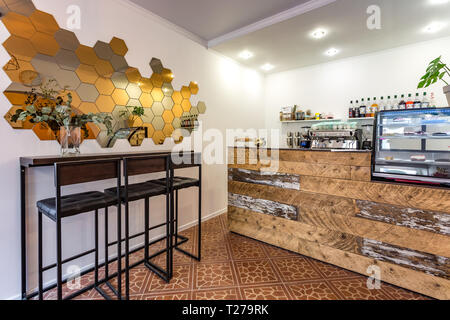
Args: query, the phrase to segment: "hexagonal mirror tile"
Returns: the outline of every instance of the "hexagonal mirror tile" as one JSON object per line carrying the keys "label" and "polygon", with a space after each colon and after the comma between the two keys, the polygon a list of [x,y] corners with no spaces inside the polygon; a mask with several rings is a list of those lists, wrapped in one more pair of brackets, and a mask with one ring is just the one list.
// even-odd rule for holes
{"label": "hexagonal mirror tile", "polygon": [[206,104],[203,102],[199,102],[197,106],[197,108],[200,114],[205,114],[206,112]]}
{"label": "hexagonal mirror tile", "polygon": [[63,49],[62,49],[56,54],[55,58],[60,68],[67,70],[75,71],[80,65],[81,64],[75,52],[69,50]]}
{"label": "hexagonal mirror tile", "polygon": [[80,45],[80,43],[74,32],[69,31],[64,29],[59,29],[54,35],[55,40],[56,40],[60,47],[60,48],[68,50],[75,52],[76,50]]}
{"label": "hexagonal mirror tile", "polygon": [[94,67],[89,65],[82,64],[77,68],[76,73],[81,81],[85,83],[94,84],[95,84],[99,77],[99,76],[97,72]]}
{"label": "hexagonal mirror tile", "polygon": [[174,103],[171,97],[164,97],[163,101],[162,102],[163,105],[166,110],[172,110],[172,109],[174,105]]}
{"label": "hexagonal mirror tile", "polygon": [[29,17],[36,9],[34,5],[31,0],[3,0],[3,1],[8,9],[9,10],[23,15]]}
{"label": "hexagonal mirror tile", "polygon": [[153,104],[153,99],[151,95],[152,94],[146,93],[142,93],[141,98],[140,96],[139,100],[144,108],[151,108]]}
{"label": "hexagonal mirror tile", "polygon": [[38,31],[44,33],[45,33],[53,37],[56,32],[60,29],[55,19],[52,15],[45,12],[39,11],[41,10],[36,10],[31,14],[30,19],[33,24]]}
{"label": "hexagonal mirror tile", "polygon": [[51,35],[41,32],[36,32],[30,40],[33,45],[37,51],[38,52],[47,55],[51,56],[55,56],[59,50],[60,49],[59,45],[56,41]]}
{"label": "hexagonal mirror tile", "polygon": [[125,56],[128,51],[125,41],[116,37],[115,37],[110,41],[110,45],[113,52],[117,55],[121,56]]}
{"label": "hexagonal mirror tile", "polygon": [[97,62],[99,58],[97,56],[93,48],[87,46],[81,45],[75,51],[81,63],[88,65],[94,66]]}
{"label": "hexagonal mirror tile", "polygon": [[151,68],[155,74],[156,73],[161,74],[163,70],[163,66],[161,60],[156,58],[152,58],[152,59],[150,63]]}
{"label": "hexagonal mirror tile", "polygon": [[126,89],[126,90],[128,94],[131,99],[138,99],[140,98],[142,94],[142,90],[140,89],[139,85],[138,85],[134,83],[129,83],[129,84]]}
{"label": "hexagonal mirror tile", "polygon": [[173,86],[169,83],[164,83],[162,87],[162,90],[165,96],[172,97],[172,96],[174,92]]}
{"label": "hexagonal mirror tile", "polygon": [[3,44],[4,48],[7,50],[9,54],[15,56],[18,60],[30,61],[37,55],[37,51],[30,40],[25,39],[15,36],[10,36]]}
{"label": "hexagonal mirror tile", "polygon": [[36,32],[35,28],[28,17],[19,14],[14,12],[10,12],[2,18],[2,22],[3,22],[5,26],[11,34],[11,35],[15,35],[27,39],[31,39]]}
{"label": "hexagonal mirror tile", "polygon": [[98,41],[94,46],[94,50],[97,55],[100,59],[107,60],[109,61],[113,56],[114,53],[111,48],[109,44],[101,41]]}
{"label": "hexagonal mirror tile", "polygon": [[99,96],[99,93],[96,88],[93,84],[82,83],[78,88],[76,91],[82,101],[89,102],[95,102]]}
{"label": "hexagonal mirror tile", "polygon": [[124,73],[114,72],[111,78],[111,80],[116,88],[121,89],[126,89],[129,83],[128,79]]}
{"label": "hexagonal mirror tile", "polygon": [[154,132],[152,139],[154,141],[155,145],[163,145],[166,138],[165,134],[161,131],[163,130],[159,130]]}
{"label": "hexagonal mirror tile", "polygon": [[115,54],[110,60],[110,62],[114,70],[114,71],[121,72],[125,72],[129,68],[128,64],[126,60],[123,56],[120,56]]}

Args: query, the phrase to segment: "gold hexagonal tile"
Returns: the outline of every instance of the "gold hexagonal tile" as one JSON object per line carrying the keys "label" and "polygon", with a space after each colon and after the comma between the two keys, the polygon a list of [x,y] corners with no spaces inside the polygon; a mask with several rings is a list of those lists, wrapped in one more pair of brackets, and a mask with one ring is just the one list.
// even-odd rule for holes
{"label": "gold hexagonal tile", "polygon": [[80,84],[80,81],[78,77],[74,71],[59,69],[56,73],[52,74],[53,78],[57,81],[58,84],[63,84],[66,88],[70,90],[78,88]]}
{"label": "gold hexagonal tile", "polygon": [[173,72],[169,69],[164,68],[161,73],[162,78],[164,83],[171,83],[173,81],[174,77],[174,76]]}
{"label": "gold hexagonal tile", "polygon": [[119,38],[115,37],[110,41],[110,45],[114,53],[121,56],[125,56],[128,51],[128,47],[126,45],[125,41]]}
{"label": "gold hexagonal tile", "polygon": [[135,83],[139,83],[142,77],[138,69],[130,67],[125,73],[129,81]]}
{"label": "gold hexagonal tile", "polygon": [[4,94],[9,101],[12,105],[16,105],[20,106],[25,105],[26,100],[27,102],[28,95],[27,93],[10,91],[5,91]]}
{"label": "gold hexagonal tile", "polygon": [[101,41],[97,41],[97,42],[94,46],[94,50],[97,56],[101,59],[109,61],[112,57],[113,57],[114,53],[109,44]]}
{"label": "gold hexagonal tile", "polygon": [[58,44],[55,39],[51,35],[41,32],[36,32],[31,39],[31,41],[36,50],[40,53],[50,56],[55,56],[58,52],[60,48]]}
{"label": "gold hexagonal tile", "polygon": [[28,85],[32,84],[34,79],[27,78],[23,77],[25,76],[24,72],[30,71],[35,72],[37,72],[36,71],[30,62],[25,61],[21,60],[17,60],[18,65],[20,69],[14,69],[16,68],[10,69],[8,68],[8,64],[4,66],[4,68],[3,69],[8,76],[12,82],[21,83]]}
{"label": "gold hexagonal tile", "polygon": [[152,137],[153,142],[154,140],[155,145],[163,145],[166,138],[165,134],[160,130],[156,131],[155,131]]}
{"label": "gold hexagonal tile", "polygon": [[115,89],[112,95],[113,100],[115,101],[116,105],[124,106],[127,105],[128,101],[129,101],[129,97],[126,91],[122,89]]}
{"label": "gold hexagonal tile", "polygon": [[62,96],[66,96],[66,94],[69,93],[72,95],[72,102],[71,104],[73,108],[78,108],[82,102],[79,96],[76,91],[71,90],[71,91],[64,92],[67,93]]}
{"label": "gold hexagonal tile", "polygon": [[32,130],[41,141],[49,141],[56,140],[56,136],[54,132],[50,129],[46,123],[39,123],[34,126]]}
{"label": "gold hexagonal tile", "polygon": [[30,0],[2,0],[0,3],[3,2],[5,3],[10,11],[15,12],[28,17],[33,13],[36,9],[32,1]]}
{"label": "gold hexagonal tile", "polygon": [[137,99],[132,99],[130,98],[127,104],[128,107],[142,107],[141,102]]}
{"label": "gold hexagonal tile", "polygon": [[172,110],[172,109],[174,105],[174,103],[171,97],[167,97],[167,96],[163,98],[162,103],[165,109],[168,110]]}
{"label": "gold hexagonal tile", "polygon": [[140,118],[142,119],[144,123],[152,123],[153,120],[155,116],[151,108],[145,108],[144,113],[144,115]]}
{"label": "gold hexagonal tile", "polygon": [[108,61],[99,59],[95,65],[96,66],[94,66],[97,72],[101,77],[105,77],[109,78],[113,75],[114,71],[114,69],[110,62]]}
{"label": "gold hexagonal tile", "polygon": [[100,95],[97,99],[96,102],[97,108],[98,108],[100,112],[110,113],[114,110],[115,104],[115,103],[111,96],[104,95]]}
{"label": "gold hexagonal tile", "polygon": [[153,88],[152,92],[151,93],[152,96],[154,101],[157,102],[162,102],[163,98],[164,100],[164,95],[162,89],[160,88]]}
{"label": "gold hexagonal tile", "polygon": [[49,35],[53,37],[55,33],[59,30],[59,27],[55,19],[52,15],[45,12],[39,11],[41,10],[37,10],[31,14],[30,19],[34,26],[35,26],[36,30]]}
{"label": "gold hexagonal tile", "polygon": [[76,91],[82,101],[95,103],[95,102],[99,96],[99,93],[96,88],[93,84],[83,83],[77,88],[77,90]]}
{"label": "gold hexagonal tile", "polygon": [[15,36],[10,36],[3,44],[4,48],[6,49],[11,56],[15,56],[18,60],[30,61],[37,55],[37,51],[33,45],[30,40],[25,39]]}
{"label": "gold hexagonal tile", "polygon": [[182,102],[181,106],[182,106],[184,112],[188,112],[190,111],[192,107],[190,101],[186,99],[185,98]]}
{"label": "gold hexagonal tile", "polygon": [[174,92],[173,86],[169,83],[164,83],[162,87],[163,92],[165,96],[169,97],[173,97],[172,96]]}
{"label": "gold hexagonal tile", "polygon": [[163,79],[161,75],[156,73],[153,73],[150,79],[152,83],[153,86],[157,88],[162,88],[163,83]]}
{"label": "gold hexagonal tile", "polygon": [[182,97],[181,92],[177,91],[174,91],[173,96],[172,94],[172,98],[175,104],[181,104],[183,100],[183,95]]}
{"label": "gold hexagonal tile", "polygon": [[175,118],[172,123],[173,127],[176,129],[182,128],[181,127],[181,119],[179,118]]}
{"label": "gold hexagonal tile", "polygon": [[84,45],[80,45],[75,51],[81,63],[87,65],[94,66],[98,63],[97,62],[99,59],[96,54],[93,48]]}
{"label": "gold hexagonal tile", "polygon": [[174,115],[171,110],[165,110],[162,116],[163,119],[166,124],[168,124],[172,123],[174,119]]}
{"label": "gold hexagonal tile", "polygon": [[163,70],[163,66],[161,60],[156,58],[152,58],[151,62],[150,63],[151,68],[154,73],[156,73],[161,74]]}
{"label": "gold hexagonal tile", "polygon": [[199,88],[197,82],[191,82],[189,86],[190,90],[193,95],[197,95],[199,91]]}
{"label": "gold hexagonal tile", "polygon": [[152,124],[156,131],[157,130],[162,130],[164,128],[165,124],[165,123],[162,117],[160,116],[155,116],[155,117],[152,122]]}
{"label": "gold hexagonal tile", "polygon": [[17,109],[22,109],[23,111],[23,106],[14,106],[9,109],[9,112],[4,115],[4,119],[10,124],[12,128],[17,129],[32,129],[35,124],[31,123],[29,120],[31,117],[24,121],[20,121],[14,122],[11,121],[11,117],[16,114]]}
{"label": "gold hexagonal tile", "polygon": [[93,140],[97,138],[101,131],[101,130],[98,125],[97,125],[93,123],[88,123],[86,126],[88,133],[88,137],[84,139],[89,140]]}
{"label": "gold hexagonal tile", "polygon": [[152,124],[150,123],[144,123],[143,126],[144,127],[147,129],[147,137],[145,138],[152,138],[154,134],[155,130]]}
{"label": "gold hexagonal tile", "polygon": [[115,87],[113,83],[110,79],[102,77],[99,77],[95,83],[95,85],[97,89],[101,95],[112,95],[113,91],[114,91]]}
{"label": "gold hexagonal tile", "polygon": [[161,102],[154,102],[151,108],[155,116],[162,116],[165,110]]}
{"label": "gold hexagonal tile", "polygon": [[115,87],[115,88],[122,89],[126,89],[129,83],[127,76],[124,73],[116,72],[112,75],[111,79]]}
{"label": "gold hexagonal tile", "polygon": [[130,83],[127,87],[126,90],[128,94],[131,99],[138,99],[140,98],[142,94],[142,90],[140,89],[139,85],[134,83]]}
{"label": "gold hexagonal tile", "polygon": [[171,137],[175,129],[174,128],[172,124],[166,124],[163,129],[163,133],[164,133],[166,137]]}
{"label": "gold hexagonal tile", "polygon": [[31,39],[36,32],[36,30],[28,17],[18,14],[14,12],[10,12],[5,16],[3,17],[2,21],[9,32],[13,35],[19,36],[19,37],[27,39]]}
{"label": "gold hexagonal tile", "polygon": [[153,103],[153,99],[151,95],[152,94],[146,93],[142,93],[142,94],[139,100],[140,100],[141,104],[144,108],[149,108],[151,107]]}
{"label": "gold hexagonal tile", "polygon": [[54,35],[55,40],[56,40],[60,47],[60,48],[68,50],[75,52],[76,50],[80,45],[80,43],[74,32],[63,29],[59,29]]}
{"label": "gold hexagonal tile", "polygon": [[189,87],[183,86],[181,90],[181,95],[182,95],[184,99],[190,99],[191,97],[191,92]]}
{"label": "gold hexagonal tile", "polygon": [[130,122],[128,123],[130,127],[136,128],[138,127],[142,127],[143,123],[144,123],[142,119],[140,117],[136,117],[133,119],[128,121]]}
{"label": "gold hexagonal tile", "polygon": [[140,83],[139,81],[142,92],[147,93],[151,93],[152,89],[153,89],[153,85],[150,79],[148,78],[141,78]]}
{"label": "gold hexagonal tile", "polygon": [[181,105],[177,104],[175,104],[172,110],[173,113],[176,118],[181,118],[182,114],[183,114],[183,110]]}
{"label": "gold hexagonal tile", "polygon": [[77,109],[81,111],[84,114],[95,113],[99,113],[99,111],[95,103],[87,102],[82,102],[78,108]]}
{"label": "gold hexagonal tile", "polygon": [[200,102],[197,104],[197,108],[200,114],[205,114],[206,112],[206,104],[204,102]]}
{"label": "gold hexagonal tile", "polygon": [[99,77],[99,76],[94,67],[89,65],[81,64],[76,71],[76,73],[81,81],[85,83],[94,84],[95,84]]}

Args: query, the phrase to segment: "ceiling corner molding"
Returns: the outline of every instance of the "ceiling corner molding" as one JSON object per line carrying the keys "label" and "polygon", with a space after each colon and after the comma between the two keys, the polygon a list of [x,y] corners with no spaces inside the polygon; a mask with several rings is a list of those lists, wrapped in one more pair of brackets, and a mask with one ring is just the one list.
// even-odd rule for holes
{"label": "ceiling corner molding", "polygon": [[208,41],[189,31],[177,25],[145,8],[142,7],[134,3],[129,0],[117,0],[115,1],[126,6],[133,10],[138,11],[138,12],[147,16],[153,20],[170,29],[203,46],[208,49]]}
{"label": "ceiling corner molding", "polygon": [[319,8],[335,2],[337,0],[312,0],[307,2],[264,19],[257,22],[223,35],[209,41],[207,43],[208,48],[212,48],[222,43],[251,33],[295,17]]}

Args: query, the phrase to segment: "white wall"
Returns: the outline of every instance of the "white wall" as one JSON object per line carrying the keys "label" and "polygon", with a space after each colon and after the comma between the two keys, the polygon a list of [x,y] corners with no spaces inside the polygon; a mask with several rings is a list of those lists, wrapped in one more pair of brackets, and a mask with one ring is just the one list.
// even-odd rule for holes
{"label": "white wall", "polygon": [[[195,105],[198,99],[207,103],[207,114],[201,117],[204,129],[216,128],[223,132],[227,128],[264,127],[263,98],[264,78],[258,73],[242,67],[180,34],[148,13],[119,0],[34,0],[38,9],[54,14],[61,27],[65,28],[67,17],[66,10],[69,5],[76,4],[82,8],[82,29],[75,31],[81,43],[92,46],[98,40],[109,42],[113,36],[123,38],[130,49],[126,57],[129,65],[139,68],[144,77],[151,74],[149,63],[152,57],[161,58],[165,66],[172,69],[175,75],[173,85],[177,89],[196,80],[200,87],[199,95],[192,100]],[[20,227],[19,192],[19,156],[59,154],[59,145],[55,142],[42,142],[29,130],[23,131],[13,130],[6,121],[0,120],[0,149],[2,153],[0,160],[2,219],[0,226],[0,299],[17,297],[20,292]],[[28,234],[30,288],[36,287],[36,212],[35,201],[54,195],[52,169],[31,169],[27,184],[29,196],[27,206],[29,219]],[[226,165],[204,165],[203,172],[203,216],[224,212],[227,204],[227,189]],[[93,226],[92,214],[68,219],[63,224],[64,240],[63,245],[65,257],[93,248],[92,230]],[[131,148],[126,141],[119,141],[112,150],[101,149],[94,140],[82,144],[82,153],[156,150],[168,150],[174,145],[167,140],[165,146],[155,146],[151,140],[146,140],[140,148]],[[183,191],[180,199],[181,225],[187,225],[195,221],[196,209],[196,190]],[[45,221],[45,263],[54,263],[54,223]],[[134,231],[142,230],[142,205],[134,205],[131,226]],[[162,221],[164,214],[162,200],[151,200],[153,223]],[[4,72],[0,72],[0,88],[2,92],[11,82]],[[6,98],[0,94],[2,116],[11,108]],[[10,58],[1,46],[0,53],[0,62],[3,66]],[[0,38],[2,42],[10,35],[0,23]],[[82,266],[86,266],[94,261],[92,257],[76,262]],[[94,183],[91,188],[101,190],[108,184]],[[83,187],[68,188],[67,192],[82,191]],[[55,273],[49,272],[44,280],[51,281]],[[195,170],[187,170],[186,175],[196,175]]]}
{"label": "white wall", "polygon": [[[270,75],[266,77],[266,127],[278,129],[282,126],[279,120],[279,112],[282,107],[297,105],[304,110],[310,109],[314,113],[332,113],[336,118],[347,119],[349,105],[351,101],[383,96],[384,97],[410,93],[415,94],[419,80],[424,73],[429,62],[441,54],[444,61],[450,61],[450,38],[443,38],[437,40],[411,45],[351,58],[339,60],[332,62]],[[444,83],[438,83],[420,92],[435,92],[437,105],[443,107],[448,105],[442,89]],[[298,124],[283,124],[283,136],[288,131],[297,131],[302,126]],[[285,146],[285,139],[282,139],[281,144]]]}

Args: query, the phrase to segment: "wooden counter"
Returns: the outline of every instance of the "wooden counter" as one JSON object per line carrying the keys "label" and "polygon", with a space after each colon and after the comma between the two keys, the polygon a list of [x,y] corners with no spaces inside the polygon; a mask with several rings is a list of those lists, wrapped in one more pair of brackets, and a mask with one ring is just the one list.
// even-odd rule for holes
{"label": "wooden counter", "polygon": [[230,148],[228,152],[229,172],[229,226],[231,231],[341,267],[368,276],[368,266],[375,265],[381,269],[381,280],[417,292],[439,299],[450,299],[450,189],[377,182],[371,182],[371,153],[282,150],[262,150],[259,154],[256,149]]}

